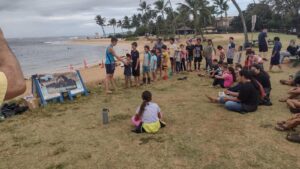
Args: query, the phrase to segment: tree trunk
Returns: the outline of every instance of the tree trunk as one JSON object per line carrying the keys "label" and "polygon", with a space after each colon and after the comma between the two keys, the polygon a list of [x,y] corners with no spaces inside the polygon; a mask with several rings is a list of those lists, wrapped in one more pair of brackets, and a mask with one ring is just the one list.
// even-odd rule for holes
{"label": "tree trunk", "polygon": [[113,26],[114,32],[114,37],[116,35],[115,30],[115,26]]}
{"label": "tree trunk", "polygon": [[241,9],[238,4],[235,0],[232,0],[233,5],[234,4],[238,11],[241,18],[242,23],[243,25],[244,33],[245,43],[248,43],[249,41],[247,28],[244,15],[243,14]]}
{"label": "tree trunk", "polygon": [[106,37],[106,34],[103,26],[101,26],[103,33],[104,37]]}
{"label": "tree trunk", "polygon": [[228,23],[229,24],[228,19],[228,15],[226,10],[225,12],[225,17],[226,23],[225,28],[227,34],[228,32],[228,28],[230,26],[226,24]]}

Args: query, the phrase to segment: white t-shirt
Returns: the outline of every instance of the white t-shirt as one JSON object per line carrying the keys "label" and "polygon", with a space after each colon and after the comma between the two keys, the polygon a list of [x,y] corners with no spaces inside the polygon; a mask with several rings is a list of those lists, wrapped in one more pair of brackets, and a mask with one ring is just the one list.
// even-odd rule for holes
{"label": "white t-shirt", "polygon": [[170,54],[170,58],[174,58],[175,56],[175,51],[177,50],[177,46],[174,42],[174,44],[171,44],[169,48]]}
{"label": "white t-shirt", "polygon": [[[160,109],[158,105],[156,103],[150,102],[149,102],[147,106],[146,105],[145,110],[142,117],[142,122],[147,123],[153,123],[159,121],[158,114],[159,112],[160,114]],[[140,107],[138,107],[136,111],[137,115],[139,113]]]}

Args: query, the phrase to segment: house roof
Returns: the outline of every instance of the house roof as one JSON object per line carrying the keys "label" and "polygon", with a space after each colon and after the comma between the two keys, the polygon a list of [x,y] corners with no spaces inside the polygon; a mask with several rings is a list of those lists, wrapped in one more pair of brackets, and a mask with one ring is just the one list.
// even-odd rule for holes
{"label": "house roof", "polygon": [[194,29],[192,29],[186,26],[184,26],[176,30],[179,31],[194,31]]}

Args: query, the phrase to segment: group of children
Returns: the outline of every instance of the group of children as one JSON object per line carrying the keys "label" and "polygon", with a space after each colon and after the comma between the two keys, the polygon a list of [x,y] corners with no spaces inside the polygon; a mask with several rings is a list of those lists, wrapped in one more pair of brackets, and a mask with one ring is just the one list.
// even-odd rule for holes
{"label": "group of children", "polygon": [[[170,44],[168,47],[162,43],[161,39],[159,39],[152,49],[147,45],[144,46],[144,54],[143,61],[140,57],[140,52],[137,50],[138,44],[135,42],[132,43],[132,48],[131,53],[126,55],[126,60],[124,66],[125,83],[125,87],[133,86],[131,79],[133,75],[135,83],[134,86],[138,86],[142,84],[149,84],[153,81],[160,79],[167,80],[169,73],[177,73],[185,71],[191,72],[194,71],[200,71],[201,65],[203,58],[204,58],[206,62],[205,66],[205,70],[209,71],[213,71],[215,66],[213,62],[215,56],[219,53],[219,62],[224,62],[227,56],[227,64],[232,67],[233,63],[233,60],[236,54],[236,46],[234,42],[234,38],[230,36],[228,45],[227,54],[222,46],[218,46],[218,53],[215,49],[213,43],[211,39],[203,39],[208,44],[205,46],[202,45],[202,38],[197,38],[195,43],[193,43],[193,40],[189,40],[185,43],[188,45],[180,44],[178,47],[174,38],[169,39]],[[238,59],[240,63],[241,57],[242,49],[239,49],[238,54]],[[140,69],[142,69],[142,79],[140,79]],[[192,65],[195,65],[193,70]]]}

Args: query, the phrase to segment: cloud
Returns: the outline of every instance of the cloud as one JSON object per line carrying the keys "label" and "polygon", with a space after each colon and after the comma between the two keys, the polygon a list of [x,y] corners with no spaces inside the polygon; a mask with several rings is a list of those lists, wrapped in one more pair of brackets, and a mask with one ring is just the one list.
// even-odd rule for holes
{"label": "cloud", "polygon": [[[0,0],[0,27],[2,27],[7,37],[22,37],[45,36],[77,35],[90,35],[96,32],[100,32],[99,27],[95,24],[94,17],[99,14],[107,18],[107,20],[112,18],[121,19],[126,15],[130,16],[136,12],[139,4],[139,0],[63,0],[15,0],[11,1],[7,0]],[[247,4],[253,2],[250,0],[239,0],[243,10]],[[231,15],[237,14],[236,10],[231,6],[229,13]],[[172,0],[174,8],[178,2],[183,2],[183,0]],[[112,28],[106,28],[108,32],[112,32]],[[156,0],[147,0],[148,3],[152,3]]]}

